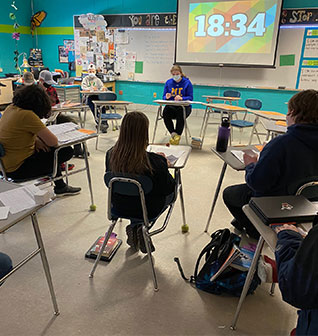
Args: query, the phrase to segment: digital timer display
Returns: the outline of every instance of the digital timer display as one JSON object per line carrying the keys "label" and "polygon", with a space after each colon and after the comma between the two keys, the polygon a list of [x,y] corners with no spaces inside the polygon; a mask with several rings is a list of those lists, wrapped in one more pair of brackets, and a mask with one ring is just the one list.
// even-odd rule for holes
{"label": "digital timer display", "polygon": [[189,4],[189,23],[187,52],[202,52],[233,53],[231,52],[242,53],[270,53],[272,48],[272,40],[274,32],[274,28],[275,18],[277,14],[277,0],[268,0],[264,1],[257,0],[245,1],[232,1],[192,3]]}

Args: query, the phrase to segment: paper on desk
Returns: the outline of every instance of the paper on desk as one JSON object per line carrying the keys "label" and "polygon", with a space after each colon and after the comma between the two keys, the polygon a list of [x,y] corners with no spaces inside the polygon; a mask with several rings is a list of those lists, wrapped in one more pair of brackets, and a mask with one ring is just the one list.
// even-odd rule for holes
{"label": "paper on desk", "polygon": [[87,134],[86,134],[81,131],[77,130],[72,130],[74,131],[65,132],[67,133],[59,134],[57,135],[58,141],[60,144],[67,143],[67,142],[81,139],[85,138],[89,135]]}
{"label": "paper on desk", "polygon": [[164,153],[169,162],[173,165],[177,162],[176,161],[186,152],[183,150],[181,150],[163,146],[159,148],[156,148],[156,146],[151,146],[150,144],[147,149],[148,152],[159,152]]}
{"label": "paper on desk", "polygon": [[29,209],[35,206],[36,205],[35,201],[31,196],[29,192],[23,187],[19,188],[0,193],[0,201],[5,205],[3,206],[8,206],[10,209],[10,213],[15,214],[24,210]]}
{"label": "paper on desk", "polygon": [[8,214],[10,209],[8,206],[4,206],[0,207],[0,220],[4,220],[8,218]]}
{"label": "paper on desk", "polygon": [[47,127],[53,134],[57,136],[61,134],[67,133],[68,132],[73,131],[79,128],[79,126],[74,123],[70,122],[67,122],[67,123],[51,125]]}
{"label": "paper on desk", "polygon": [[[240,150],[231,150],[231,153],[239,160],[243,163],[244,163],[243,154],[244,156],[244,151]],[[258,157],[259,153],[254,150],[252,150]]]}

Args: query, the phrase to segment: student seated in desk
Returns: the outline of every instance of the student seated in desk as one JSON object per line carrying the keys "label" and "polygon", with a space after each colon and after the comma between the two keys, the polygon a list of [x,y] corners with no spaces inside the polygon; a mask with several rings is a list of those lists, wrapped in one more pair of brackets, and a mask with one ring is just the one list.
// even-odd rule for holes
{"label": "student seated in desk", "polygon": [[[81,89],[84,91],[107,91],[107,88],[105,88],[102,81],[96,75],[96,69],[94,64],[90,64],[88,68],[88,76],[87,76],[82,80]],[[95,119],[96,125],[97,127],[98,120],[98,116],[95,116],[95,108],[93,102],[95,100],[99,100],[98,95],[89,95],[87,98],[87,104],[90,108],[92,112]],[[109,127],[107,120],[102,120],[101,126],[100,129],[103,133],[107,133],[107,130]]]}
{"label": "student seated in desk", "polygon": [[[0,143],[4,146],[5,154],[2,160],[7,176],[15,180],[31,179],[51,174],[53,170],[54,154],[54,149],[58,144],[57,137],[42,123],[41,119],[47,116],[51,110],[51,104],[48,95],[39,85],[23,86],[16,90],[13,99],[13,103],[6,108],[0,121]],[[74,195],[79,193],[81,189],[69,186],[61,179],[54,182],[55,186],[54,191],[57,196]],[[60,165],[70,159],[73,155],[73,151],[72,147],[64,147],[58,153],[58,158],[57,177],[62,175]]]}
{"label": "student seated in desk", "polygon": [[[193,101],[193,88],[192,84],[182,71],[181,67],[178,65],[173,65],[170,71],[172,76],[165,84],[163,96],[163,99],[177,101],[188,100]],[[165,125],[167,129],[171,135],[170,144],[178,145],[184,128],[184,121],[183,108],[179,106],[166,105],[163,111],[163,117]],[[186,118],[190,115],[192,107],[191,105],[185,107],[186,114]],[[176,119],[176,127],[173,123],[172,119]]]}
{"label": "student seated in desk", "polygon": [[[39,83],[44,89],[48,95],[50,99],[51,103],[51,106],[54,106],[60,103],[60,101],[56,90],[54,86],[53,85],[57,84],[53,79],[52,73],[48,70],[44,70],[40,72],[39,77]],[[76,123],[76,121],[72,118],[68,116],[64,115],[60,113],[57,117],[56,119],[56,123],[59,124],[70,122]],[[74,146],[74,157],[80,158],[84,158],[84,153],[81,144],[78,144]],[[71,170],[72,169],[69,169],[74,167],[74,165],[70,164],[67,170]],[[64,170],[65,168],[62,164],[62,169]]]}
{"label": "student seated in desk", "polygon": [[277,265],[279,286],[282,293],[283,300],[295,307],[300,309],[298,312],[298,319],[296,331],[296,335],[318,335],[318,243],[318,225],[315,225],[309,232],[305,239],[295,226],[285,224],[276,228],[278,239],[275,254]]}
{"label": "student seated in desk", "polygon": [[[109,150],[106,155],[106,172],[121,173],[126,173],[130,175],[142,175],[150,177],[153,183],[153,187],[151,192],[145,196],[146,203],[149,219],[156,218],[166,206],[171,203],[174,197],[175,182],[168,170],[168,163],[163,154],[152,153],[146,151],[149,139],[148,137],[149,121],[145,114],[138,112],[130,112],[125,115],[121,125],[119,137],[114,147]],[[130,196],[115,195],[113,197],[114,211],[132,218],[143,218],[140,197]],[[128,238],[126,243],[138,251],[139,247],[142,253],[147,253],[141,228],[140,222],[133,222],[125,228]]]}
{"label": "student seated in desk", "polygon": [[318,176],[318,91],[314,90],[306,90],[298,93],[291,98],[288,104],[288,112],[286,118],[288,128],[286,134],[277,137],[270,141],[263,149],[260,154],[259,159],[255,155],[244,154],[244,159],[246,175],[245,176],[246,183],[229,187],[224,190],[223,195],[224,202],[234,217],[234,220],[230,223],[239,230],[245,229],[247,234],[254,238],[258,238],[259,234],[242,210],[242,207],[249,202],[250,198],[254,196],[279,196],[295,194],[297,190],[291,190],[290,185],[294,185],[309,177]]}

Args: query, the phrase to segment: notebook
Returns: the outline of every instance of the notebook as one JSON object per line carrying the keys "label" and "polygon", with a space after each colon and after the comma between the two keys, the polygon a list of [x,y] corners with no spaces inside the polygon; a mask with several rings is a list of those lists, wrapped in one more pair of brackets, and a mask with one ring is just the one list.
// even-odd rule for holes
{"label": "notebook", "polygon": [[303,222],[312,222],[318,210],[318,207],[309,201],[302,195],[297,196],[285,196],[263,197],[251,198],[249,205],[258,216],[264,223],[268,225],[272,223],[277,223],[294,222],[298,223]]}

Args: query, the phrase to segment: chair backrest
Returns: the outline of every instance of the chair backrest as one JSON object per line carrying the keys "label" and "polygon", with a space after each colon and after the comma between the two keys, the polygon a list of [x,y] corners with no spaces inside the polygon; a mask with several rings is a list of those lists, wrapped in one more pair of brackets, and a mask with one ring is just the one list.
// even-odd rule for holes
{"label": "chair backrest", "polygon": [[110,92],[101,93],[98,95],[98,99],[102,101],[110,101],[117,100],[117,96],[116,93],[109,91]]}
{"label": "chair backrest", "polygon": [[296,195],[302,195],[312,202],[315,201],[315,202],[318,201],[318,179],[315,181],[308,182],[299,187],[296,193]]}
{"label": "chair backrest", "polygon": [[223,96],[226,97],[235,97],[233,98],[237,97],[237,98],[241,97],[241,93],[239,91],[235,90],[227,90],[223,92]]}
{"label": "chair backrest", "polygon": [[247,99],[245,102],[245,106],[248,108],[256,110],[260,110],[262,107],[262,101],[258,99]]}
{"label": "chair backrest", "polygon": [[[149,177],[145,176],[131,176],[131,175],[108,172],[106,172],[104,176],[104,180],[106,185],[109,189],[108,196],[108,217],[111,221],[113,218],[111,211],[112,207],[112,197],[114,193],[125,196],[133,196],[140,197],[141,204],[142,208],[144,221],[147,226],[149,224],[145,199],[145,195],[151,192],[153,185],[152,181]],[[121,217],[121,214],[115,214],[120,217]]]}

